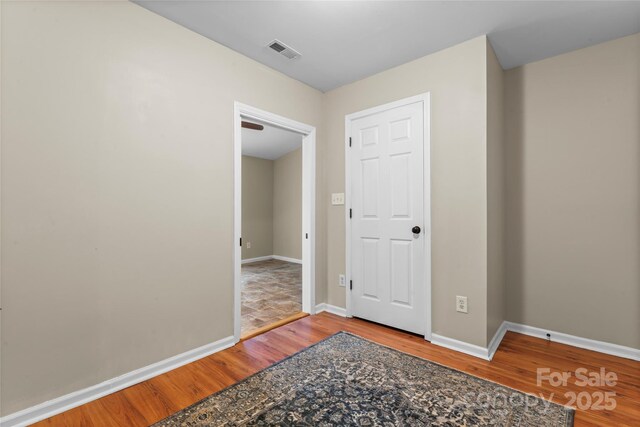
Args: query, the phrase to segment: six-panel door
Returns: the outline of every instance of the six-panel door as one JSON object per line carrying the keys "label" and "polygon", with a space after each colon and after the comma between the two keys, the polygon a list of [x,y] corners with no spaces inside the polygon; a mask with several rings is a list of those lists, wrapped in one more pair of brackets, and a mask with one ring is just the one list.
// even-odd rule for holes
{"label": "six-panel door", "polygon": [[[424,213],[424,150],[423,103],[417,102],[352,120],[351,125],[352,144],[350,149],[351,183],[351,256],[353,289],[351,298],[353,315],[359,317],[423,335],[426,329],[427,308],[424,275],[425,238]],[[416,226],[421,227],[420,233],[416,234],[412,229]]]}

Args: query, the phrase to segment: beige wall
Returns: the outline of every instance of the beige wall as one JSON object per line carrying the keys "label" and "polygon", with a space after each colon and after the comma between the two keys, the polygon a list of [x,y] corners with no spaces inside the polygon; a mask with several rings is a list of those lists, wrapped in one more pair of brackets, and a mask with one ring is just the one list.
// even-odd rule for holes
{"label": "beige wall", "polygon": [[[442,335],[482,346],[486,344],[487,327],[486,322],[487,275],[486,118],[487,101],[486,94],[486,37],[483,36],[326,93],[324,101],[324,117],[326,136],[326,151],[325,166],[330,173],[325,174],[326,193],[344,192],[344,115],[378,105],[426,92],[431,92],[432,212],[432,264],[433,332]],[[344,208],[323,203],[327,210],[327,257],[328,303],[345,307],[345,288],[338,286],[338,275],[345,272],[345,237]],[[468,295],[469,314],[456,313],[455,306],[455,295]]]}
{"label": "beige wall", "polygon": [[[500,138],[500,74],[484,36],[323,94],[133,4],[120,2],[2,3],[2,157],[1,162],[2,380],[2,414],[10,413],[232,335],[233,101],[239,101],[318,127],[316,300],[344,307],[346,291],[336,284],[345,267],[344,208],[328,204],[328,193],[344,191],[344,115],[428,91],[432,98],[431,126],[433,332],[484,347],[504,312],[501,254],[501,175],[506,183],[507,318],[517,322],[640,348],[640,143],[640,35],[636,35],[521,67],[505,74],[505,140]],[[455,313],[455,295],[469,296],[469,314]],[[499,147],[506,145],[506,163]]]}
{"label": "beige wall", "polygon": [[273,253],[272,254],[302,260],[302,149],[300,148],[279,158],[274,161],[273,200]]}
{"label": "beige wall", "polygon": [[[272,255],[277,255],[302,260],[302,149],[298,149],[275,160],[275,161],[247,156],[242,156],[242,234],[243,240],[242,259],[247,259]],[[251,242],[251,248],[247,247]]]}
{"label": "beige wall", "polygon": [[[233,155],[233,104],[236,100],[319,127],[323,94],[133,4],[125,2],[2,2],[2,266],[2,414],[7,414],[232,335]],[[316,282],[319,301],[324,297],[324,239],[319,239]],[[318,209],[318,236],[325,234],[324,210]],[[318,132],[319,149],[322,154],[322,130]],[[318,207],[325,196],[319,188]]]}
{"label": "beige wall", "polygon": [[523,66],[506,73],[506,113],[508,234],[508,320],[602,341],[640,348],[640,47],[640,33],[620,39]]}
{"label": "beige wall", "polygon": [[504,94],[504,73],[490,44],[487,39],[487,222],[487,240],[488,272],[487,283],[487,344],[491,341],[500,326],[506,318],[506,260],[505,246],[506,242],[505,169],[504,118],[503,98]]}
{"label": "beige wall", "polygon": [[247,259],[273,255],[274,243],[273,235],[274,223],[274,161],[250,156],[242,156],[242,237],[243,241],[242,252],[242,259]]}

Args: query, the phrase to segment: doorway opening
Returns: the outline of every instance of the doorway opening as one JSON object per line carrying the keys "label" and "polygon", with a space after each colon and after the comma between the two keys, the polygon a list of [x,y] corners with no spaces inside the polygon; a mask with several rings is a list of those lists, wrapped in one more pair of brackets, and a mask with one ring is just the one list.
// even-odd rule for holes
{"label": "doorway opening", "polygon": [[315,191],[315,128],[236,102],[234,122],[234,235],[234,335],[237,341],[251,337],[314,312],[314,250],[315,222],[314,213]]}

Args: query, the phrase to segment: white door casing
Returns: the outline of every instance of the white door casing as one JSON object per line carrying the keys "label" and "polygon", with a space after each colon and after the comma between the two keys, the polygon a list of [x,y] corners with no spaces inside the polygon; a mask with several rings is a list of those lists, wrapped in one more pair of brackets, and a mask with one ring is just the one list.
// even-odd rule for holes
{"label": "white door casing", "polygon": [[315,265],[316,205],[316,128],[312,126],[235,101],[234,106],[234,239],[233,243],[234,301],[233,311],[234,337],[236,343],[240,340],[241,330],[241,249],[240,245],[242,210],[241,185],[242,175],[241,171],[242,161],[241,123],[244,118],[251,119],[302,134],[302,227],[301,231],[302,247],[302,311],[311,314],[315,313]]}
{"label": "white door casing", "polygon": [[[346,121],[347,153],[347,266],[351,286],[347,288],[348,314],[430,337],[430,220],[428,112],[429,94],[388,104],[348,116]],[[417,234],[414,227],[421,227]]]}

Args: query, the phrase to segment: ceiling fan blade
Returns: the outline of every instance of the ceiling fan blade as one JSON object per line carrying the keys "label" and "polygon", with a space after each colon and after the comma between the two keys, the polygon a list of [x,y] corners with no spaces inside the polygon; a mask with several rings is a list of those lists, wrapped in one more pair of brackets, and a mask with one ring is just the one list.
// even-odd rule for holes
{"label": "ceiling fan blade", "polygon": [[245,121],[242,121],[240,125],[244,128],[256,130],[261,131],[264,129],[264,126],[259,124],[254,123]]}

